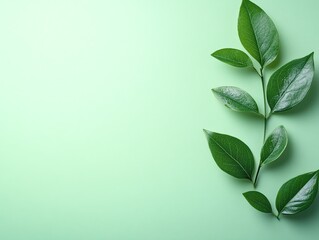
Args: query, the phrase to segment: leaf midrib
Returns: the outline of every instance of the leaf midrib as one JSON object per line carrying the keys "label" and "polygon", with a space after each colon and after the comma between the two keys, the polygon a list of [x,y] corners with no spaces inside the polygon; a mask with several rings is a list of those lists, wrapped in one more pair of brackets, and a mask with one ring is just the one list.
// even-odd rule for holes
{"label": "leaf midrib", "polygon": [[[263,163],[267,161],[267,158],[268,160],[270,156],[274,153],[277,146],[280,138],[278,136],[276,139],[276,144],[275,142],[274,147],[272,151],[271,152],[263,162]],[[286,146],[286,142],[285,140],[285,144]]]}
{"label": "leaf midrib", "polygon": [[277,137],[276,142],[274,145],[274,148],[272,150],[270,154],[268,154],[268,155],[264,161],[262,162],[264,163],[268,160],[271,155],[275,152],[275,149],[279,141]]}
{"label": "leaf midrib", "polygon": [[296,76],[293,79],[288,85],[282,93],[281,95],[280,93],[280,96],[272,110],[272,112],[275,110],[278,104],[281,100],[287,91],[294,82],[297,77],[304,68],[307,63],[308,63],[309,59],[310,58],[308,58],[303,65],[303,66]]}
{"label": "leaf midrib", "polygon": [[232,63],[239,64],[237,65],[244,66],[248,66],[247,61],[246,62],[240,61],[235,61],[230,58],[220,56],[216,55],[221,59],[226,60]]}
{"label": "leaf midrib", "polygon": [[287,202],[285,204],[282,209],[279,213],[280,214],[281,214],[289,203],[298,195],[307,183],[315,177],[318,173],[319,172],[315,172],[313,176],[306,182],[294,196]]}
{"label": "leaf midrib", "polygon": [[250,180],[251,178],[250,174],[248,174],[244,167],[240,164],[241,163],[237,161],[239,160],[237,160],[222,147],[212,136],[211,138],[224,152],[239,165],[244,171],[249,178]]}
{"label": "leaf midrib", "polygon": [[222,94],[214,89],[213,91],[221,96],[223,96],[223,97],[228,99],[236,103],[241,106],[246,108],[250,110],[250,112],[258,113],[258,108],[257,110],[246,106],[235,100],[223,94]]}
{"label": "leaf midrib", "polygon": [[258,205],[265,209],[269,212],[269,205],[264,203],[263,201],[259,201],[254,199],[249,200],[253,202],[257,204],[255,205]]}
{"label": "leaf midrib", "polygon": [[244,6],[248,14],[250,22],[249,20],[249,23],[253,31],[254,38],[256,42],[257,46],[257,48],[259,56],[261,66],[263,66],[264,62],[263,61],[261,51],[260,53],[259,43],[258,39],[257,39],[255,30],[252,24],[252,17],[250,13],[246,4],[246,1],[244,1]]}

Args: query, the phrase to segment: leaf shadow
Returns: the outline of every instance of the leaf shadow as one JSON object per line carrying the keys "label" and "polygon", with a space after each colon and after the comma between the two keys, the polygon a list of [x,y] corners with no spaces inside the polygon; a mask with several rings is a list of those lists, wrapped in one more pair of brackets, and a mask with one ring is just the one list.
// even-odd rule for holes
{"label": "leaf shadow", "polygon": [[226,108],[227,114],[231,115],[231,118],[234,119],[239,119],[234,121],[235,122],[239,120],[242,121],[256,121],[256,123],[261,122],[263,121],[263,117],[254,113],[237,112],[232,110],[227,107]]}
{"label": "leaf shadow", "polygon": [[222,182],[223,185],[232,186],[234,190],[235,189],[241,193],[243,193],[253,188],[253,184],[250,180],[246,179],[239,179],[229,175],[229,174],[222,172],[220,174],[223,179]]}

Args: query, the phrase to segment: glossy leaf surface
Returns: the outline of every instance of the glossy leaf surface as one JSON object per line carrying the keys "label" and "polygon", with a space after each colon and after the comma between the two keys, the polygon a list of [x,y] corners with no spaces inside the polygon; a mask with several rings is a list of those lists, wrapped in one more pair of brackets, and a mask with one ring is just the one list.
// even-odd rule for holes
{"label": "glossy leaf surface", "polygon": [[224,48],[226,49],[222,49],[215,51],[212,55],[212,56],[221,61],[228,64],[233,66],[242,68],[249,67],[253,67],[253,64],[251,60],[248,55],[244,52],[240,50],[229,48]]}
{"label": "glossy leaf surface", "polygon": [[278,54],[279,50],[279,38],[277,30],[274,24],[267,14],[263,11],[260,7],[248,0],[243,0],[241,5],[240,10],[238,21],[238,32],[240,40],[242,44],[249,53],[259,62],[262,67],[270,63],[275,60]]}
{"label": "glossy leaf surface", "polygon": [[274,130],[266,140],[261,151],[261,161],[264,165],[272,162],[278,159],[284,151],[288,143],[288,137],[286,129],[282,126],[279,126]]}
{"label": "glossy leaf surface", "polygon": [[272,208],[270,203],[266,196],[261,193],[257,191],[251,191],[243,193],[243,195],[249,203],[251,206],[260,211],[266,213],[272,213]]}
{"label": "glossy leaf surface", "polygon": [[285,65],[276,71],[271,77],[268,84],[267,89],[267,100],[272,112],[280,112],[285,111],[290,109],[302,101],[306,95],[311,85],[314,75],[314,69],[313,52],[311,54],[299,59],[294,60]]}
{"label": "glossy leaf surface", "polygon": [[252,179],[252,176],[254,168],[254,158],[252,153],[248,146],[240,140],[234,137],[228,135],[211,132],[207,130],[204,130],[207,138],[210,150],[215,161],[219,168],[225,172],[236,178],[245,179]]}
{"label": "glossy leaf surface", "polygon": [[222,102],[225,106],[235,111],[242,112],[250,112],[254,113],[259,114],[258,106],[257,105],[254,99],[248,93],[244,91],[239,88],[230,86],[223,86],[225,87],[220,87],[213,89],[212,90],[217,99]]}
{"label": "glossy leaf surface", "polygon": [[276,200],[276,207],[279,214],[284,214],[288,215],[295,214],[304,210],[308,208],[313,202],[317,194],[318,190],[318,171],[312,172],[301,175],[294,178],[290,180],[284,184],[282,186],[278,192]]}

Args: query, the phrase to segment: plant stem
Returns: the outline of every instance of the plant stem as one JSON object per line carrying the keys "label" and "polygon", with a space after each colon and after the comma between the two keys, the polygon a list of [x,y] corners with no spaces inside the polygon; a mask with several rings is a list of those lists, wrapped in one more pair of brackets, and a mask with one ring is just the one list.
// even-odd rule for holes
{"label": "plant stem", "polygon": [[261,167],[261,162],[259,162],[259,164],[255,178],[253,183],[254,187],[255,188],[256,188],[257,180]]}
{"label": "plant stem", "polygon": [[278,215],[273,212],[272,214],[276,217],[278,221],[280,221],[279,214]]}
{"label": "plant stem", "polygon": [[264,126],[263,143],[265,142],[265,141],[267,129],[267,113],[266,100],[265,83],[263,73],[263,68],[260,69],[260,74],[262,86],[263,93],[264,107]]}
{"label": "plant stem", "polygon": [[[261,67],[259,77],[260,75],[262,86],[263,96],[264,114],[264,122],[263,139],[263,145],[265,142],[267,130],[267,121],[268,119],[267,114],[266,97],[265,84],[263,72],[263,67]],[[259,164],[255,178],[254,183],[254,187],[256,187],[257,183],[258,176],[262,165],[262,163],[260,160]]]}

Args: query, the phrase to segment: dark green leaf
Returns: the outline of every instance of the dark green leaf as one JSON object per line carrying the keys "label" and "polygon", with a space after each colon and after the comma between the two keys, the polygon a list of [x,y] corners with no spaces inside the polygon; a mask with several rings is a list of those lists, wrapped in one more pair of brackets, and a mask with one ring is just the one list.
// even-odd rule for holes
{"label": "dark green leaf", "polygon": [[240,68],[249,67],[253,67],[253,64],[251,60],[247,54],[240,50],[229,48],[224,48],[226,49],[221,49],[216,51],[212,54],[211,55],[217,59],[230,65],[237,67],[242,67]]}
{"label": "dark green leaf", "polygon": [[259,114],[258,106],[257,105],[254,99],[246,92],[240,89],[240,88],[228,86],[223,86],[225,87],[220,87],[213,89],[212,90],[217,99],[221,101],[225,106],[235,111],[244,112],[250,112],[254,113]]}
{"label": "dark green leaf", "polygon": [[282,126],[279,126],[272,132],[265,142],[261,151],[261,161],[263,164],[267,164],[272,162],[278,159],[284,151],[288,143],[288,137],[286,129]]}
{"label": "dark green leaf", "polygon": [[315,171],[298,176],[290,180],[284,184],[282,186],[278,192],[276,200],[276,207],[278,211],[278,215],[283,214],[289,215],[298,213],[308,208],[313,202],[315,198],[318,191],[318,171]]}
{"label": "dark green leaf", "polygon": [[313,52],[311,54],[299,59],[294,60],[285,65],[276,71],[271,77],[268,84],[267,89],[267,97],[268,103],[273,112],[280,112],[285,111],[290,109],[302,101],[306,95],[311,85],[314,75],[314,71]]}
{"label": "dark green leaf", "polygon": [[209,147],[211,151],[213,157],[218,166],[224,171],[234,177],[242,179],[252,179],[252,176],[254,168],[254,158],[252,153],[248,146],[240,140],[234,137],[227,135],[211,132],[207,130],[204,130],[208,141]]}
{"label": "dark green leaf", "polygon": [[246,199],[250,204],[251,206],[260,211],[266,213],[272,213],[272,208],[270,203],[266,196],[261,193],[257,191],[249,191],[249,192],[242,193]]}
{"label": "dark green leaf", "polygon": [[262,67],[270,63],[275,60],[278,54],[279,50],[279,38],[277,30],[274,24],[267,14],[258,6],[248,0],[243,0],[241,5],[240,10],[238,21],[238,33],[242,44],[249,53],[259,62]]}

